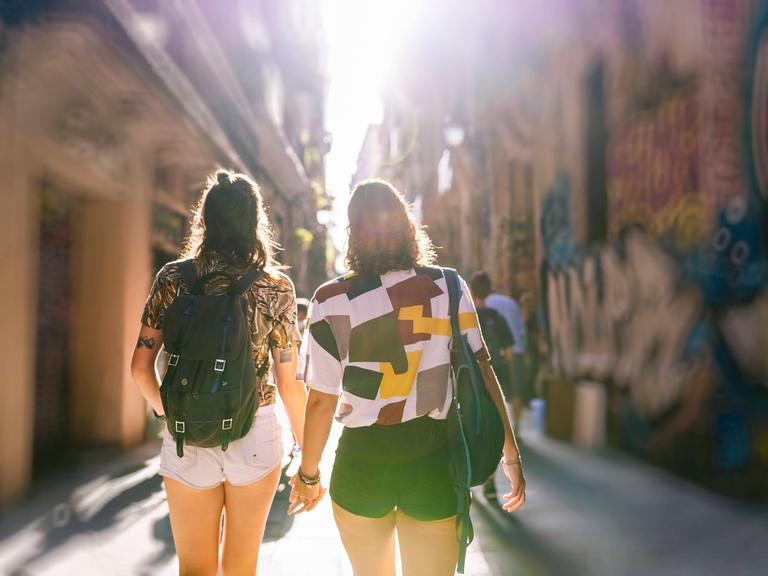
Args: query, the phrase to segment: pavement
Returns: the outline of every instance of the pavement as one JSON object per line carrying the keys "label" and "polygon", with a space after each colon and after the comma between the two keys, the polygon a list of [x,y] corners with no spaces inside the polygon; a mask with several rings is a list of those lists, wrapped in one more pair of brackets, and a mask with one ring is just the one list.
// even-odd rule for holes
{"label": "pavement", "polygon": [[[524,421],[521,445],[528,485],[526,506],[511,516],[477,492],[473,512],[476,536],[468,552],[466,574],[473,576],[573,575],[620,576],[648,575],[743,576],[768,575],[768,511],[720,497],[626,455],[609,451],[587,452],[542,436],[527,428]],[[96,458],[38,482],[24,502],[0,512],[0,574],[12,576],[89,575],[131,576],[136,575],[168,576],[178,573],[166,503],[158,470],[159,441],[152,441],[128,453],[109,458]],[[293,517],[286,516],[288,490],[282,489],[275,498],[260,554],[258,574],[270,576],[353,576],[334,525],[328,497],[312,512]],[[508,489],[508,482],[499,471],[496,480],[500,495]],[[328,477],[331,458],[326,458],[324,476]]]}

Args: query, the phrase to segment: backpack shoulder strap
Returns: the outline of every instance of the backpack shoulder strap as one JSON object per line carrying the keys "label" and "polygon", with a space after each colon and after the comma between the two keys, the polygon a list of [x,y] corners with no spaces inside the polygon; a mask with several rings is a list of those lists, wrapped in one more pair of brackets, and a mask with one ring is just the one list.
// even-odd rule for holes
{"label": "backpack shoulder strap", "polygon": [[457,270],[450,268],[443,268],[444,278],[445,276],[448,292],[450,317],[453,335],[454,339],[460,335],[459,322],[458,323],[459,311],[459,305],[461,294],[459,286],[458,275]]}
{"label": "backpack shoulder strap", "polygon": [[179,262],[179,272],[182,280],[189,293],[193,295],[198,279],[198,275],[194,264],[194,260],[190,258],[190,259]]}
{"label": "backpack shoulder strap", "polygon": [[[462,453],[452,456],[463,463],[463,474],[467,476],[455,478],[455,489],[457,496],[456,528],[459,548],[458,553],[457,569],[460,574],[464,574],[466,551],[473,539],[474,533],[472,522],[469,512],[471,503],[470,483],[469,479],[471,475],[471,462],[458,410],[458,402],[456,390],[456,381],[452,383],[452,409],[453,415],[449,415],[449,425],[455,427],[460,440]],[[465,354],[464,347],[460,344],[461,338],[458,319],[459,315],[459,304],[461,297],[458,272],[451,268],[443,268],[443,272],[447,285],[452,331],[451,361],[452,365]]]}
{"label": "backpack shoulder strap", "polygon": [[250,287],[264,272],[262,267],[256,265],[252,265],[241,278],[237,280],[232,284],[231,291],[232,294],[244,294]]}

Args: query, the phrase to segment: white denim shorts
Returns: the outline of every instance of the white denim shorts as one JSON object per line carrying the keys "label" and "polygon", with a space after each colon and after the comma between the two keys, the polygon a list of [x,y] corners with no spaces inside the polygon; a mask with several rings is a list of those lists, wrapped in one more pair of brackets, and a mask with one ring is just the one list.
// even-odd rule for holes
{"label": "white denim shorts", "polygon": [[213,488],[224,480],[234,485],[246,485],[257,481],[269,474],[281,462],[283,455],[282,430],[275,413],[275,404],[261,407],[257,410],[251,429],[243,438],[231,442],[225,452],[219,447],[208,448],[184,445],[184,457],[178,458],[175,442],[166,428],[163,434],[159,474],[183,483],[188,486],[201,489]]}

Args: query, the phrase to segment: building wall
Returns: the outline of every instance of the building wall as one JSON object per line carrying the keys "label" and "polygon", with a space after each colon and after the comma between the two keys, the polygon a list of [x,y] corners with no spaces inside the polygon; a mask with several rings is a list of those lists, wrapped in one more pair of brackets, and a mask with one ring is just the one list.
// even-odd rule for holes
{"label": "building wall", "polygon": [[26,155],[23,141],[17,135],[19,118],[8,113],[9,101],[3,100],[3,112],[0,116],[0,129],[3,144],[0,162],[5,179],[4,209],[0,213],[1,263],[5,274],[15,281],[1,283],[0,292],[3,304],[2,316],[7,327],[14,327],[2,331],[2,357],[0,377],[4,383],[5,397],[0,406],[0,452],[4,463],[0,483],[0,501],[6,502],[18,497],[28,483],[31,471],[32,433],[33,380],[35,339],[34,328],[35,324],[31,314],[35,307],[36,297],[36,201],[27,194],[29,174],[17,168],[23,164]]}
{"label": "building wall", "polygon": [[44,194],[48,191],[67,203],[71,246],[69,266],[71,299],[40,309],[65,319],[69,352],[54,368],[64,418],[61,449],[55,458],[94,447],[128,448],[144,440],[148,409],[130,377],[130,363],[142,310],[160,253],[162,261],[177,257],[182,233],[171,228],[159,230],[153,219],[159,205],[183,223],[204,182],[204,176],[228,159],[173,101],[134,51],[99,21],[75,14],[67,18],[45,19],[6,31],[0,86],[0,132],[4,181],[0,219],[0,261],[10,281],[2,284],[2,315],[5,327],[0,358],[5,393],[0,412],[0,505],[22,497],[34,476],[48,471],[34,442],[36,383],[47,376],[41,369],[53,364],[36,356],[37,346],[38,286],[55,272],[38,259]]}
{"label": "building wall", "polygon": [[[0,359],[5,395],[0,407],[0,506],[22,497],[33,479],[57,463],[92,447],[126,449],[144,440],[149,409],[130,378],[130,364],[142,309],[154,274],[166,262],[179,256],[191,211],[205,185],[206,176],[219,166],[252,173],[259,183],[284,248],[280,257],[304,294],[326,279],[325,238],[316,221],[317,200],[323,197],[325,135],[321,128],[325,86],[318,65],[322,53],[313,48],[320,32],[265,55],[243,50],[241,20],[209,21],[204,16],[208,3],[181,6],[127,2],[25,5],[0,11],[3,48],[0,58],[0,167],[4,172],[3,209],[0,218],[0,263],[10,279],[0,290],[4,329]],[[269,59],[292,92],[281,118],[261,116],[269,78],[260,78],[260,65]],[[263,2],[255,15],[276,40],[294,25],[287,3]],[[135,29],[138,18],[158,24],[159,36],[149,43]],[[223,34],[227,41],[214,47],[217,36],[208,26],[228,26],[240,34]],[[229,72],[246,60],[256,75],[240,78]],[[300,58],[309,49],[313,59]]]}
{"label": "building wall", "polygon": [[[763,360],[768,284],[764,115],[765,81],[760,41],[766,26],[766,3],[734,0],[686,0],[674,3],[632,0],[572,3],[555,1],[522,3],[515,8],[459,13],[455,31],[464,38],[465,56],[454,55],[449,71],[434,65],[452,47],[438,43],[422,59],[434,67],[409,63],[440,87],[437,96],[418,82],[398,82],[399,91],[386,102],[381,150],[391,150],[391,137],[417,129],[418,141],[406,156],[382,165],[414,197],[423,196],[424,220],[441,251],[441,263],[456,266],[465,274],[482,267],[490,272],[499,291],[529,295],[540,313],[550,370],[562,381],[599,383],[608,398],[606,418],[607,440],[712,487],[741,495],[766,496],[762,479],[768,469],[768,368]],[[445,150],[450,156],[451,183],[439,189],[434,185]],[[462,144],[452,147],[442,133],[452,123],[464,129]]]}
{"label": "building wall", "polygon": [[[570,88],[577,91],[597,62],[604,62],[606,121],[604,188],[587,185],[583,162],[561,161],[555,175],[543,180],[546,189],[540,205],[540,235],[543,271],[541,291],[555,372],[576,381],[604,382],[608,400],[608,439],[708,485],[736,494],[763,497],[767,494],[760,480],[768,467],[768,372],[752,351],[765,344],[757,323],[766,321],[766,204],[750,166],[756,154],[752,132],[763,128],[750,113],[749,86],[757,83],[756,95],[762,88],[761,73],[751,68],[750,44],[754,45],[765,4],[705,0],[676,4],[674,17],[692,23],[681,35],[670,24],[672,16],[657,3],[627,2],[604,21],[604,41],[592,47],[587,66]],[[588,237],[601,216],[593,209],[604,194],[604,237]]]}

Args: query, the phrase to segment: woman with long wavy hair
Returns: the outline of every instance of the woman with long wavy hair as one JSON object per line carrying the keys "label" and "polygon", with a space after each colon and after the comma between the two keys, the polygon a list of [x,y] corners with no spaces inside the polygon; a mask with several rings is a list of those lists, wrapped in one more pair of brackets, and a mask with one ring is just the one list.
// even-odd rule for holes
{"label": "woman with long wavy hair", "polygon": [[[276,388],[267,381],[270,365],[274,366],[276,387],[286,408],[296,441],[301,445],[306,392],[303,385],[295,380],[297,343],[301,340],[296,323],[296,299],[292,281],[280,271],[272,256],[273,243],[271,231],[257,184],[245,175],[221,170],[210,178],[195,212],[190,235],[182,259],[166,264],[157,274],[145,307],[137,345],[132,362],[132,373],[141,393],[159,416],[163,417],[164,410],[154,365],[163,343],[164,314],[177,296],[200,290],[205,296],[227,294],[233,281],[244,284],[251,352],[255,367],[257,406],[251,427],[244,436],[223,447],[184,446],[183,456],[179,455],[169,432],[165,430],[159,467],[167,494],[173,536],[182,575],[216,575],[220,565],[224,575],[254,574],[269,509],[279,481],[282,455],[281,429],[274,412]],[[191,287],[182,268],[191,263],[198,282]],[[221,511],[225,511],[223,547],[219,558]]]}
{"label": "woman with long wavy hair", "polygon": [[[416,222],[402,195],[386,180],[368,180],[356,186],[348,206],[349,225],[348,274],[320,286],[311,301],[309,334],[304,341],[306,361],[303,376],[310,389],[304,432],[305,441],[301,465],[292,482],[291,513],[314,509],[324,493],[318,468],[334,415],[344,426],[338,446],[329,488],[335,520],[356,576],[394,576],[394,538],[397,531],[404,576],[444,576],[455,574],[458,549],[455,522],[457,500],[449,470],[446,418],[451,402],[449,383],[449,345],[451,334],[448,293],[443,269],[431,265],[436,257],[427,233]],[[479,361],[484,380],[504,423],[505,435],[503,469],[513,484],[503,508],[511,512],[523,505],[526,491],[517,444],[504,407],[501,391],[480,332],[476,311],[465,281],[460,281],[459,325]]]}

